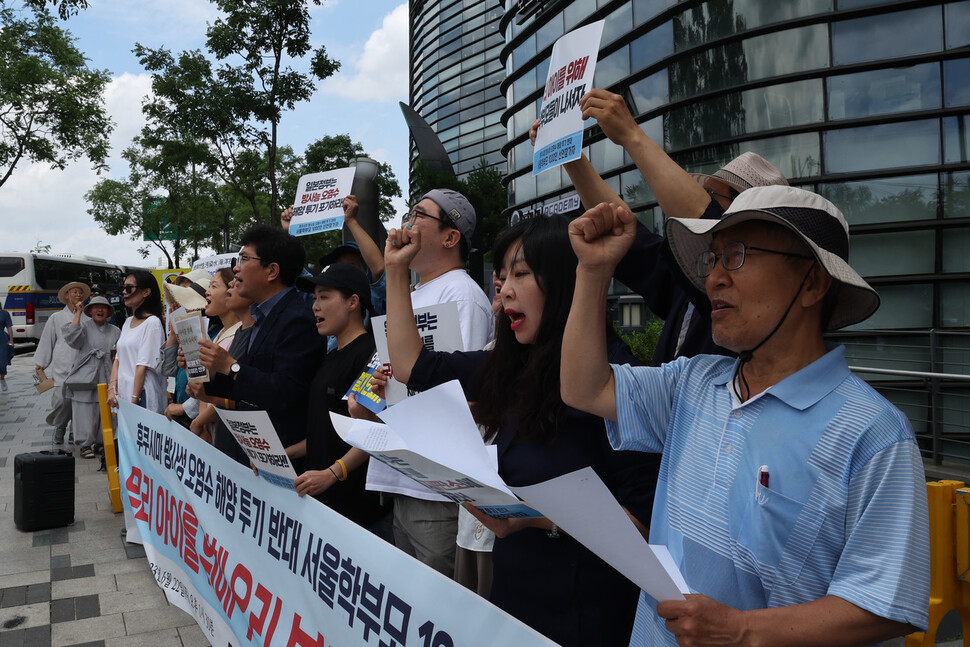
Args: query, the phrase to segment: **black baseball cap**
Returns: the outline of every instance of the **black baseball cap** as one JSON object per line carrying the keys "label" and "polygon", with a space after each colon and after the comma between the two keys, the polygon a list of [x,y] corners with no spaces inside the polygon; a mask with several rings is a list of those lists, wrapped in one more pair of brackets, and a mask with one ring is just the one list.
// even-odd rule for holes
{"label": "black baseball cap", "polygon": [[370,285],[366,276],[362,271],[352,265],[344,263],[336,263],[324,267],[322,271],[314,276],[301,276],[297,278],[295,284],[298,289],[305,292],[313,293],[316,287],[320,286],[349,291],[358,296],[364,310],[373,312],[370,296]]}
{"label": "black baseball cap", "polygon": [[363,256],[359,249],[359,245],[354,241],[349,241],[340,245],[324,256],[319,259],[320,267],[326,267],[336,262],[338,258],[348,253],[354,254],[359,258],[362,266],[364,262]]}

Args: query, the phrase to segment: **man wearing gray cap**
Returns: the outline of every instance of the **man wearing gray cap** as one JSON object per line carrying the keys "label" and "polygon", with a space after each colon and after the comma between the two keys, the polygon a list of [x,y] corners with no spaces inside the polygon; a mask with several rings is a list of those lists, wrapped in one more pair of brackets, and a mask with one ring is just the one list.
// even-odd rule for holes
{"label": "man wearing gray cap", "polygon": [[[410,264],[410,269],[418,275],[418,282],[411,294],[412,307],[416,309],[446,302],[457,302],[464,351],[481,350],[493,337],[494,321],[489,300],[480,286],[474,282],[465,270],[469,246],[476,227],[476,214],[466,197],[450,189],[435,189],[427,193],[402,219],[402,227],[420,230],[421,246]],[[395,545],[450,578],[454,575],[458,509],[455,504],[377,461],[370,461],[367,478],[368,489],[395,494],[393,526]]]}
{"label": "man wearing gray cap", "polygon": [[650,543],[667,545],[690,590],[686,600],[657,601],[642,593],[630,645],[869,645],[928,627],[929,541],[926,489],[920,452],[907,417],[848,369],[841,346],[827,345],[822,334],[866,320],[879,306],[879,295],[849,266],[849,228],[840,210],[820,196],[794,187],[774,186],[746,189],[719,220],[669,219],[665,230],[679,270],[706,293],[711,303],[713,341],[739,355],[735,358],[701,355],[655,367],[608,365],[602,343],[605,289],[634,236],[633,218],[615,205],[600,204],[570,224],[570,239],[579,259],[575,292],[563,341],[561,375],[563,402],[606,419],[608,438],[615,449],[663,453],[650,528]]}

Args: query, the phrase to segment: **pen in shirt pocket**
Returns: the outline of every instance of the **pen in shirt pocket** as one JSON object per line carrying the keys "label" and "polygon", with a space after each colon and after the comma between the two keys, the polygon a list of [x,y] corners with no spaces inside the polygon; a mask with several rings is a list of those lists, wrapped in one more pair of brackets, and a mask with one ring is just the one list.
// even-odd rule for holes
{"label": "pen in shirt pocket", "polygon": [[767,465],[761,465],[758,470],[758,478],[757,483],[765,488],[769,488],[769,477],[770,479],[769,469]]}

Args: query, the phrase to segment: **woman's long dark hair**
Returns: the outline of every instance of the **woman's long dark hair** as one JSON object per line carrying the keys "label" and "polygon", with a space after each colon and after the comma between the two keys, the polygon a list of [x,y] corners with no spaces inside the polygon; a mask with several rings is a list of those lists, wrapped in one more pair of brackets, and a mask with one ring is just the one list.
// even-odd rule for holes
{"label": "woman's long dark hair", "polygon": [[153,275],[149,272],[145,270],[130,270],[125,277],[134,277],[138,289],[149,289],[150,293],[146,297],[142,303],[134,310],[133,316],[138,319],[143,319],[153,315],[162,318],[163,312],[161,294],[158,283]]}
{"label": "woman's long dark hair", "polygon": [[493,247],[493,261],[500,270],[509,249],[520,244],[523,256],[545,297],[545,301],[535,343],[530,346],[519,343],[510,327],[510,320],[504,312],[499,315],[496,324],[496,344],[478,375],[480,396],[475,406],[476,420],[494,434],[506,421],[517,420],[517,434],[519,438],[549,442],[555,439],[557,428],[567,406],[561,401],[559,376],[562,338],[574,291],[577,260],[568,238],[568,220],[560,216],[532,218],[512,226],[500,236]]}

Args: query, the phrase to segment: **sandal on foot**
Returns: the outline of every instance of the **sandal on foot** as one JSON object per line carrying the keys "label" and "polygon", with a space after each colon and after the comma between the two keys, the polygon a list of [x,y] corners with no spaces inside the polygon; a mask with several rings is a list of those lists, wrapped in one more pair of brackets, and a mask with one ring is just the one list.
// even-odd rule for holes
{"label": "sandal on foot", "polygon": [[80,450],[80,458],[91,459],[95,458],[95,455],[91,447],[82,447]]}

